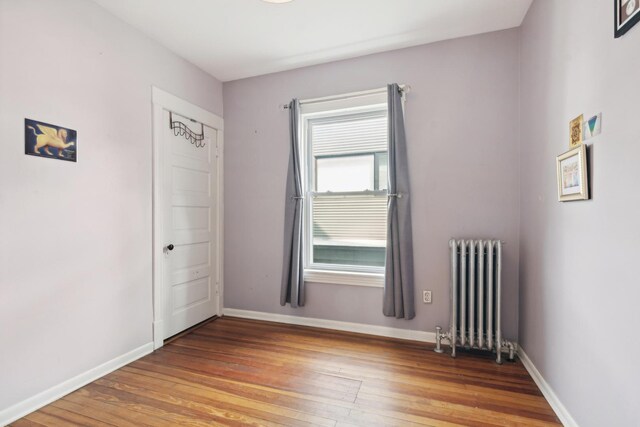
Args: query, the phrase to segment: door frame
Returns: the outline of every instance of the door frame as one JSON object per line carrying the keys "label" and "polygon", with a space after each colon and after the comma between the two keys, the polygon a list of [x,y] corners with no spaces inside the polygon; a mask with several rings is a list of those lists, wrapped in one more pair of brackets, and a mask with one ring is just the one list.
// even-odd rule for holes
{"label": "door frame", "polygon": [[224,168],[223,170],[224,136],[223,119],[216,115],[152,85],[153,127],[152,137],[153,141],[153,175],[152,242],[153,271],[152,280],[152,294],[153,314],[152,329],[154,349],[162,348],[164,341],[164,310],[165,296],[163,278],[164,256],[163,249],[166,243],[164,234],[163,219],[162,168],[165,155],[162,142],[164,120],[162,111],[167,110],[196,121],[217,130],[217,145],[216,158],[217,166],[216,183],[217,199],[216,208],[215,241],[217,258],[216,263],[216,274],[214,286],[216,290],[216,312],[218,316],[222,315],[223,287],[223,255],[224,232],[223,223],[224,203],[223,186]]}

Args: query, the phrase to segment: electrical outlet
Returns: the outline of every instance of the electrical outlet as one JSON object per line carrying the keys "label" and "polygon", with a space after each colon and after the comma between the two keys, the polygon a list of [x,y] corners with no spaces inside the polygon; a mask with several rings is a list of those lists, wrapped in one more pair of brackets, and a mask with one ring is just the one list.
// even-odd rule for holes
{"label": "electrical outlet", "polygon": [[423,302],[428,304],[432,303],[432,291],[428,290],[423,290]]}

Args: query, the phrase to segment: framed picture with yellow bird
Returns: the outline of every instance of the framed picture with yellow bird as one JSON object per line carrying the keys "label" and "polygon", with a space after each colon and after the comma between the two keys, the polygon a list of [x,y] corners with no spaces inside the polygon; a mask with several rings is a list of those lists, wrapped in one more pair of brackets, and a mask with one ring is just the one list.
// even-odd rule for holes
{"label": "framed picture with yellow bird", "polygon": [[29,119],[25,119],[25,154],[34,156],[76,162],[77,160],[77,132],[71,129]]}

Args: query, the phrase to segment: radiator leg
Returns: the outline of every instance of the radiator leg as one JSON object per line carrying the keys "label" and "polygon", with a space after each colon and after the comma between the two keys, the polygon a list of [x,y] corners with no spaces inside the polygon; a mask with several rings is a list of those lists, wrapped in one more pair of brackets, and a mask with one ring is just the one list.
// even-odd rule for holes
{"label": "radiator leg", "polygon": [[451,357],[454,358],[456,357],[456,353],[457,337],[455,333],[455,331],[452,327],[452,331],[449,337],[450,346],[451,350]]}
{"label": "radiator leg", "polygon": [[496,341],[495,350],[496,348],[496,362],[497,364],[501,364],[503,363],[502,356],[502,346],[503,344],[500,338],[500,332],[496,334],[498,338]]}
{"label": "radiator leg", "polygon": [[443,349],[441,348],[442,332],[442,328],[438,326],[436,328],[436,348],[433,350],[437,353],[443,353]]}

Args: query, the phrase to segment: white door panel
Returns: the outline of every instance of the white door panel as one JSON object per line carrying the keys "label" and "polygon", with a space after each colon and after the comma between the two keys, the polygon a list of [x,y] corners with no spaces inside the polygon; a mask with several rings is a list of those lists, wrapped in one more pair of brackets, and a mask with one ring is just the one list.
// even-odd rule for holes
{"label": "white door panel", "polygon": [[173,302],[173,310],[178,313],[202,302],[206,302],[211,298],[209,278],[202,279],[191,281],[174,286],[172,298]]}
{"label": "white door panel", "polygon": [[[209,197],[210,193],[210,186],[209,182],[210,178],[210,172],[188,167],[180,165],[172,165],[172,181],[174,195],[178,196],[189,195],[204,197]],[[201,162],[195,162],[188,162],[194,164],[192,165],[202,166]]]}
{"label": "white door panel", "polygon": [[172,215],[173,225],[173,229],[177,231],[199,231],[201,230],[208,231],[210,226],[210,210],[208,207],[192,206],[175,206],[174,204]]}
{"label": "white door panel", "polygon": [[[173,245],[173,250],[165,250],[163,283],[165,296],[164,335],[165,339],[215,315],[217,311],[217,278],[216,229],[217,182],[216,130],[205,126],[204,130],[205,136],[204,147],[198,147],[183,136],[175,136],[169,125],[169,113],[164,110],[163,141],[163,196],[164,204],[163,215],[165,246]],[[200,124],[173,113],[173,120],[180,120],[197,133],[201,131]]]}

